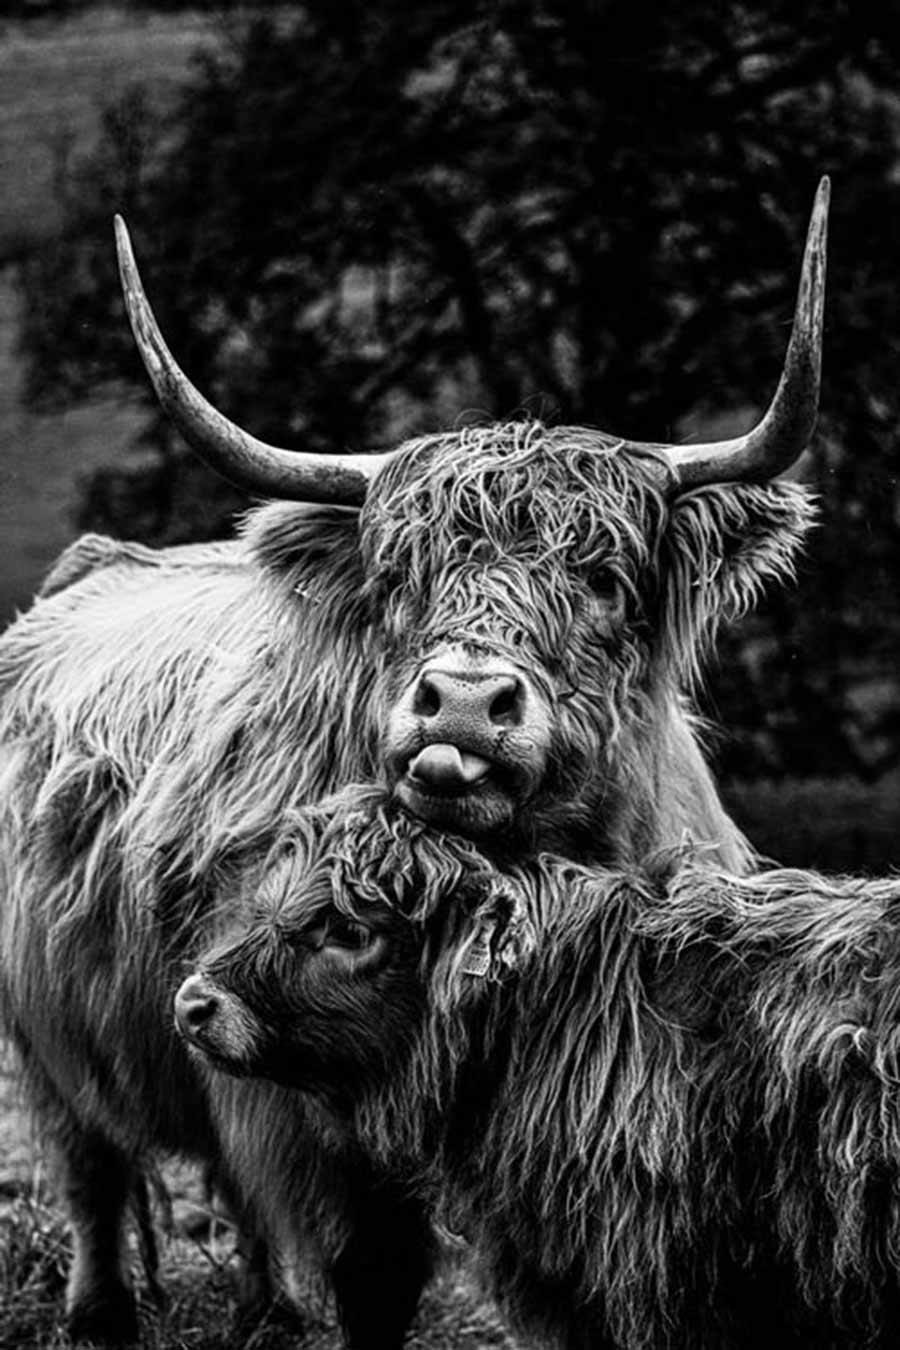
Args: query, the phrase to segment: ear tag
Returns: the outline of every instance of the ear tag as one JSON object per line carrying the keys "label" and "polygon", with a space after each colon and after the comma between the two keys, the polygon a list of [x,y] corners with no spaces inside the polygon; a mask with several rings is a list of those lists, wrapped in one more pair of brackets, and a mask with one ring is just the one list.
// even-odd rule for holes
{"label": "ear tag", "polygon": [[463,974],[478,978],[486,978],[491,967],[492,957],[492,943],[496,926],[496,920],[492,918],[484,920],[467,948],[461,970]]}

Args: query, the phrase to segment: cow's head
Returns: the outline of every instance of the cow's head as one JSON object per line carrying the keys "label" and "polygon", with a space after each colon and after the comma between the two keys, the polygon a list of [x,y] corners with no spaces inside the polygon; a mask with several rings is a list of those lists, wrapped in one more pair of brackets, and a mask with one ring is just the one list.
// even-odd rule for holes
{"label": "cow's head", "polygon": [[767,579],[787,577],[812,512],[802,488],[772,479],[796,460],[813,435],[819,388],[828,186],[823,179],[811,220],[794,323],[783,374],[771,406],[755,429],[735,440],[682,447],[631,442],[585,428],[548,428],[537,422],[516,422],[421,438],[387,454],[330,456],[291,452],[259,442],[221,417],[188,382],[165,347],[141,288],[124,228],[119,221],[120,262],[132,326],[159,397],[189,442],[219,471],[260,493],[360,509],[319,513],[319,543],[331,533],[337,565],[354,578],[373,632],[374,705],[383,766],[401,802],[428,822],[474,835],[510,831],[553,840],[552,818],[610,818],[639,781],[648,815],[656,789],[636,744],[665,742],[677,720],[671,712],[720,621],[746,609]]}

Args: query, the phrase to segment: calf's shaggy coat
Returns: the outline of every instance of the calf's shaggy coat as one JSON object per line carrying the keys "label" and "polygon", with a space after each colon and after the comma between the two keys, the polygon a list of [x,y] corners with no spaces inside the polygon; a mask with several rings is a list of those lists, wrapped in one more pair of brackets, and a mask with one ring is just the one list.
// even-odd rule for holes
{"label": "calf's shaggy coat", "polygon": [[[888,1346],[900,1336],[900,880],[829,879],[791,870],[740,878],[687,862],[652,873],[595,871],[547,857],[508,876],[446,873],[424,893],[414,866],[403,862],[395,827],[376,812],[339,859],[307,844],[286,856],[253,924],[210,954],[182,991],[182,1014],[203,995],[205,1012],[186,1033],[221,1066],[309,1087],[346,1112],[366,1152],[393,1176],[418,1185],[474,1243],[494,1291],[517,1324],[571,1350],[588,1345],[638,1350]],[[378,1055],[371,1056],[371,1026],[378,1025]]]}

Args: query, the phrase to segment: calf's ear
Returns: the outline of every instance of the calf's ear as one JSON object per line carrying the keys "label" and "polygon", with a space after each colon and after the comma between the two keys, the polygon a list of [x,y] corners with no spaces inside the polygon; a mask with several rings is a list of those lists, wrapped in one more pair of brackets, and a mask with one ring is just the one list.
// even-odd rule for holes
{"label": "calf's ear", "polygon": [[779,481],[762,484],[739,483],[714,485],[683,494],[672,502],[661,548],[661,611],[659,628],[664,660],[689,682],[696,677],[703,655],[714,639],[719,623],[733,621],[753,607],[769,583],[784,585],[792,581],[803,541],[815,518],[815,502],[808,490],[795,483]]}
{"label": "calf's ear", "polygon": [[498,982],[514,974],[527,964],[537,945],[537,934],[529,912],[526,895],[522,887],[510,878],[496,873],[468,877],[453,899],[454,918],[444,935],[444,947],[434,967],[433,990],[438,1005],[446,1008],[455,1005],[467,995],[476,996],[486,985]]}

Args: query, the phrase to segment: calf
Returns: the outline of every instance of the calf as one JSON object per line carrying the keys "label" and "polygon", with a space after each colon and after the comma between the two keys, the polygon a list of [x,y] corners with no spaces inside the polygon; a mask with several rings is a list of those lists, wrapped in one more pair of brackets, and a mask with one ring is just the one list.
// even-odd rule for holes
{"label": "calf", "polygon": [[395,1178],[417,1188],[473,1241],[492,1288],[517,1324],[562,1346],[683,1347],[752,1350],[770,1342],[801,1347],[887,1346],[900,1331],[896,1255],[900,1246],[900,880],[829,879],[796,870],[737,877],[679,858],[642,871],[603,871],[547,857],[502,876],[470,852],[432,869],[428,885],[381,819],[340,856],[286,854],[261,893],[256,921],[206,956],[178,994],[175,1014],[183,1035],[210,1063],[238,1074],[259,1074],[319,1095],[348,1122],[365,1152]]}

